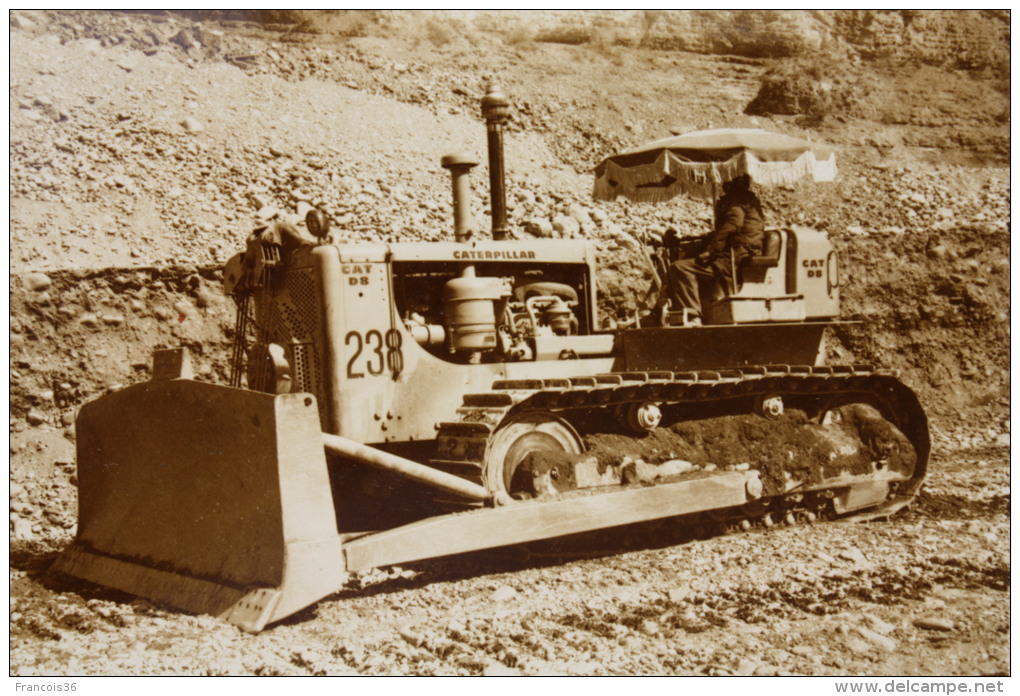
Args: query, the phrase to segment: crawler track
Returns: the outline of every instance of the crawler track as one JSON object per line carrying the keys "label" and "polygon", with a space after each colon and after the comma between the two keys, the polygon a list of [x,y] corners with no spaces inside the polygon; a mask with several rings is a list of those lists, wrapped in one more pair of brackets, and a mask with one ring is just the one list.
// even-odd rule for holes
{"label": "crawler track", "polygon": [[703,406],[706,411],[723,407],[733,411],[750,412],[758,398],[780,395],[786,403],[816,416],[831,408],[850,403],[868,403],[905,435],[915,449],[917,462],[911,478],[894,486],[888,500],[871,514],[888,514],[911,502],[925,477],[930,445],[927,419],[915,394],[898,379],[897,373],[865,366],[799,366],[769,365],[696,372],[622,372],[566,379],[496,381],[488,392],[465,395],[459,420],[440,424],[438,452],[432,465],[484,485],[485,456],[493,435],[506,420],[530,411],[545,411],[574,422],[590,423],[590,414],[633,403],[656,402],[666,407],[676,405]]}

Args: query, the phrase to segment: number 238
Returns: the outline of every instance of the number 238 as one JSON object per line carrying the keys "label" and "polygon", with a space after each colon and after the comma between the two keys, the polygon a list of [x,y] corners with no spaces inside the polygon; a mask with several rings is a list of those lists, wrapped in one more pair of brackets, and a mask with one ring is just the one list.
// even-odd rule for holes
{"label": "number 238", "polygon": [[402,346],[402,335],[395,329],[389,329],[384,334],[378,330],[370,330],[363,335],[358,331],[350,331],[345,337],[345,346],[353,347],[353,352],[347,364],[347,377],[353,379],[366,377],[366,373],[375,376],[380,375],[387,371],[396,374],[402,371],[403,365]]}

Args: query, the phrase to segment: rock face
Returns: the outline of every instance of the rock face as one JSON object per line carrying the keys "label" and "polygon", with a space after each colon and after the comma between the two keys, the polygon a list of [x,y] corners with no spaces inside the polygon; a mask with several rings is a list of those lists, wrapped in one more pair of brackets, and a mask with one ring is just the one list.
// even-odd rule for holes
{"label": "rock face", "polygon": [[950,14],[934,11],[916,11],[864,10],[853,12],[839,12],[817,13],[840,39],[853,46],[866,58],[882,55],[915,60],[934,65],[945,65],[947,60],[955,67],[966,69],[996,68],[1004,64],[1003,42],[1010,15],[1001,11],[980,11],[974,10]]}
{"label": "rock face", "polygon": [[[943,66],[948,60],[961,69],[1001,68],[1009,64],[1009,12],[1004,10],[951,12],[916,10],[864,10],[844,11],[822,10],[675,10],[575,11],[563,10],[538,13],[506,11],[496,17],[483,11],[460,15],[479,26],[503,25],[538,41],[573,45],[596,43],[644,46],[661,50],[771,58],[845,49],[868,59],[879,56]],[[408,18],[388,16],[384,20],[398,26]]]}
{"label": "rock face", "polygon": [[676,10],[660,12],[647,18],[651,25],[642,40],[645,44],[661,49],[690,51],[702,53],[720,53],[750,56],[785,56],[818,50],[831,35],[825,23],[809,12],[735,11],[707,12]]}

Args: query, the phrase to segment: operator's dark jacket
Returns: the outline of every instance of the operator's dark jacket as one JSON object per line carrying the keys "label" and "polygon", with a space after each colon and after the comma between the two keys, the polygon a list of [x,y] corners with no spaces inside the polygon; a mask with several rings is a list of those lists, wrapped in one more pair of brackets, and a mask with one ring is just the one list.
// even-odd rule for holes
{"label": "operator's dark jacket", "polygon": [[756,256],[761,254],[764,237],[764,223],[761,205],[756,195],[749,190],[725,195],[717,202],[715,210],[715,230],[705,250],[713,259],[727,252],[728,248],[733,248],[738,261],[749,255]]}

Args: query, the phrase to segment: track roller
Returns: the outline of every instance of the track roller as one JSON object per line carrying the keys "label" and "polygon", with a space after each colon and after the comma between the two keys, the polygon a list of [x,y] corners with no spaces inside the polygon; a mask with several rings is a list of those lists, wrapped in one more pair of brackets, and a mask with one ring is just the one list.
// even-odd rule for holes
{"label": "track roller", "polygon": [[625,404],[618,409],[617,414],[627,429],[636,434],[643,434],[655,430],[662,421],[662,413],[658,403],[648,401],[639,403]]}
{"label": "track roller", "polygon": [[784,407],[782,396],[775,394],[770,394],[762,397],[757,400],[755,408],[757,414],[769,420],[777,420],[783,415]]}

